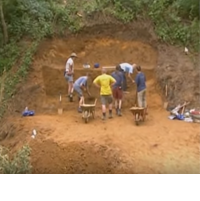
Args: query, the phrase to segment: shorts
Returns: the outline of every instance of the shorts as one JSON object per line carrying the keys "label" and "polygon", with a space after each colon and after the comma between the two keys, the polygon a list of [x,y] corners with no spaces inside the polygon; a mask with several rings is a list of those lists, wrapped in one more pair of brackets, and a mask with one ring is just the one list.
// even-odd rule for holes
{"label": "shorts", "polygon": [[118,100],[122,99],[123,95],[123,91],[122,88],[117,87],[112,90],[112,91],[114,99],[118,99]]}
{"label": "shorts", "polygon": [[146,89],[143,90],[139,92],[137,92],[137,96],[138,104],[139,107],[144,107],[145,109],[147,105],[146,100]]}
{"label": "shorts", "polygon": [[101,95],[101,101],[102,105],[111,104],[113,101],[113,99],[111,95]]}
{"label": "shorts", "polygon": [[79,97],[82,97],[83,95],[82,88],[81,90],[80,86],[76,85],[74,85],[74,89],[78,94]]}
{"label": "shorts", "polygon": [[65,79],[69,82],[73,82],[73,75],[69,75],[65,74]]}

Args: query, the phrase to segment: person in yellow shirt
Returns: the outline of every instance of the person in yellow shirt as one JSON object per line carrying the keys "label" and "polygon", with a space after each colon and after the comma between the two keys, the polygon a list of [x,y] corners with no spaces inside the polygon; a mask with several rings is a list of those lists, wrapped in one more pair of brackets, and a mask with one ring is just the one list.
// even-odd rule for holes
{"label": "person in yellow shirt", "polygon": [[101,102],[102,106],[102,111],[103,117],[102,115],[102,120],[105,120],[106,118],[106,106],[108,103],[109,107],[109,118],[112,118],[112,105],[113,101],[112,94],[112,87],[116,82],[116,81],[112,76],[108,75],[106,70],[104,67],[102,70],[102,75],[100,75],[92,82],[94,83],[96,87],[100,89]]}

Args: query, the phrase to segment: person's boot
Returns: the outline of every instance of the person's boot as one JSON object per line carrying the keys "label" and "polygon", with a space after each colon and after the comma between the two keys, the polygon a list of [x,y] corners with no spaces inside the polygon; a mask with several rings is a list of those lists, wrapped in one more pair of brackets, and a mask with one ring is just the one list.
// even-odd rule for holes
{"label": "person's boot", "polygon": [[120,109],[116,108],[115,111],[116,109],[116,115],[118,115],[118,110]]}
{"label": "person's boot", "polygon": [[70,94],[69,97],[69,101],[72,102],[73,102],[73,94]]}
{"label": "person's boot", "polygon": [[106,120],[106,114],[103,113],[102,115],[102,119],[103,121]]}
{"label": "person's boot", "polygon": [[109,119],[113,118],[112,114],[112,110],[109,110]]}
{"label": "person's boot", "polygon": [[118,116],[122,116],[121,111],[121,109],[118,109]]}
{"label": "person's boot", "polygon": [[78,109],[79,114],[80,113],[82,113],[82,110],[80,106]]}

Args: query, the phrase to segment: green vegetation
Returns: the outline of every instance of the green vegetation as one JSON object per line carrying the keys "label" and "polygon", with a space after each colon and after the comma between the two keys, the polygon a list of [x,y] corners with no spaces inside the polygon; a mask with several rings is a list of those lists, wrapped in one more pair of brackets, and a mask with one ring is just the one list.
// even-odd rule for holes
{"label": "green vegetation", "polygon": [[29,157],[30,153],[30,149],[27,145],[23,147],[12,157],[13,158],[9,157],[9,152],[7,149],[0,146],[0,174],[27,174],[31,173],[32,168],[30,164],[30,159]]}
{"label": "green vegetation", "polygon": [[[0,119],[5,114],[8,101],[16,92],[16,85],[26,77],[34,55],[41,40],[45,37],[63,36],[66,30],[73,32],[79,31],[84,24],[85,16],[92,17],[96,12],[101,13],[105,16],[110,15],[125,23],[140,19],[144,19],[151,20],[154,25],[154,28],[160,40],[167,43],[185,46],[194,51],[198,51],[199,47],[199,0],[80,0],[67,1],[59,0],[0,0]],[[0,173],[31,173],[31,168],[29,158],[30,150],[28,146],[24,146],[11,160],[8,155],[8,151],[0,146]],[[80,12],[83,16],[83,18],[76,14]]]}
{"label": "green vegetation", "polygon": [[84,6],[86,14],[90,14],[99,11],[112,15],[125,23],[130,22],[136,19],[148,19],[152,21],[155,27],[155,31],[160,39],[165,42],[172,44],[184,45],[197,52],[199,48],[199,1],[197,0],[141,0],[111,0],[113,1],[105,0],[95,0],[96,4],[90,4],[90,2]]}
{"label": "green vegetation", "polygon": [[[126,23],[139,19],[147,19],[153,22],[155,31],[162,42],[163,41],[172,44],[180,45],[189,47],[191,50],[198,51],[199,45],[199,1],[195,0],[125,0],[93,0],[71,1],[55,0],[0,0],[0,87],[0,117],[4,114],[7,102],[7,100],[13,96],[15,92],[15,86],[24,78],[27,73],[38,44],[42,38],[47,37],[61,36],[65,33],[65,29],[75,32],[81,29],[82,25],[84,25],[84,18],[79,17],[77,13],[81,12],[83,16],[92,16],[96,13],[99,12],[105,15],[110,15],[125,23]],[[17,71],[11,72],[11,67],[18,65]],[[23,44],[24,41],[28,43],[28,46]]]}

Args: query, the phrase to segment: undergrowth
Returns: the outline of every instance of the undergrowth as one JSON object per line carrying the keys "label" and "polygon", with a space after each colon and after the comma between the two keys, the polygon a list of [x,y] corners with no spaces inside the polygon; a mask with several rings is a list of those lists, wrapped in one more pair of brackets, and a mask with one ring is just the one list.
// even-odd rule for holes
{"label": "undergrowth", "polygon": [[37,49],[37,47],[39,43],[38,41],[34,42],[33,42],[25,53],[20,57],[20,61],[18,65],[17,71],[13,73],[14,72],[7,72],[4,76],[0,77],[4,79],[0,79],[1,98],[0,105],[0,118],[2,118],[6,110],[7,104],[9,99],[13,97],[16,91],[16,85],[25,78],[28,72],[30,64],[31,64],[33,56]]}
{"label": "undergrowth", "polygon": [[199,28],[199,1],[195,0],[188,1],[186,0],[129,0],[111,0],[113,1],[105,0],[97,0],[91,5],[90,1],[84,5],[84,11],[87,15],[96,12],[101,11],[105,13],[110,14],[124,23],[132,22],[133,20],[142,19],[150,19],[154,25],[154,29],[160,40],[173,45],[177,45],[186,46],[193,51],[198,52],[199,48],[199,37],[200,33]]}
{"label": "undergrowth", "polygon": [[[68,30],[73,33],[79,31],[84,25],[84,16],[92,16],[98,12],[106,15],[110,15],[124,23],[132,22],[133,20],[144,19],[150,19],[154,25],[154,29],[160,40],[169,44],[185,46],[198,53],[199,47],[199,1],[195,0],[106,0],[84,0],[80,1],[76,0],[71,1],[55,0],[0,0],[1,11],[0,15],[5,17],[1,18],[0,35],[0,118],[2,118],[6,110],[9,99],[13,97],[16,92],[16,85],[26,77],[34,55],[41,40],[46,37],[62,36],[66,34],[65,31]],[[0,173],[31,173],[31,168],[29,158],[30,149],[26,146],[21,149],[13,158],[9,158],[8,151],[4,149],[0,148]],[[19,42],[28,40],[31,44],[28,46],[21,46]],[[13,66],[17,66],[16,71],[12,71]],[[79,11],[83,14],[83,18],[78,15]],[[8,38],[5,36],[7,32]]]}
{"label": "undergrowth", "polygon": [[17,152],[13,157],[9,156],[9,150],[4,147],[0,146],[0,174],[30,174],[32,170],[32,167],[30,163],[30,154],[31,150],[29,146],[27,145],[25,145],[19,150]]}

